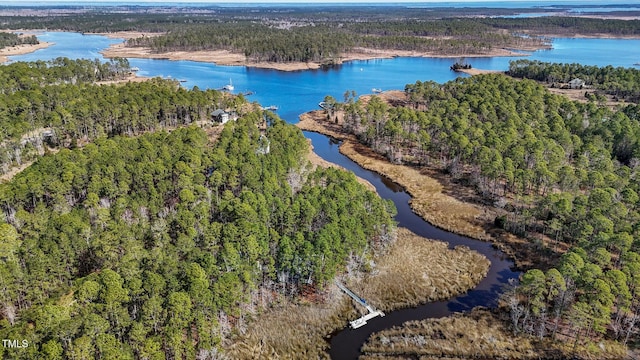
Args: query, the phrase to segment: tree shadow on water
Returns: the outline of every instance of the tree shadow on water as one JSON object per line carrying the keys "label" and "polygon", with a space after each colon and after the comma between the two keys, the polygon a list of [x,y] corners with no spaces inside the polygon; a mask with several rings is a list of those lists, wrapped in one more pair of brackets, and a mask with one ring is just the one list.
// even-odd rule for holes
{"label": "tree shadow on water", "polygon": [[514,278],[514,273],[508,269],[505,269],[497,273],[496,277],[488,289],[474,289],[449,301],[447,305],[449,311],[454,312],[464,312],[472,310],[475,306],[496,307],[499,297],[505,292],[505,288],[510,286],[509,281]]}

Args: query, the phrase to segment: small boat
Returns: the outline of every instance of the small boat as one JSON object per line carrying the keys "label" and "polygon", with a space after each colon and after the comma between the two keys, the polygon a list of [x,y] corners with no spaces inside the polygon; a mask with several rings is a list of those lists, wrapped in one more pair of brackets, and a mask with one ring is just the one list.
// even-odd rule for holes
{"label": "small boat", "polygon": [[262,106],[262,110],[277,111],[279,109],[278,106],[274,105],[269,105],[271,106],[263,107]]}
{"label": "small boat", "polygon": [[382,89],[378,88],[372,88],[372,92],[375,93],[381,93],[383,92]]}
{"label": "small boat", "polygon": [[233,91],[235,89],[232,83],[231,78],[229,84],[228,84],[223,87],[223,90],[229,91]]}
{"label": "small boat", "polygon": [[131,70],[129,71],[136,72],[140,70],[138,67],[133,67],[129,69]]}

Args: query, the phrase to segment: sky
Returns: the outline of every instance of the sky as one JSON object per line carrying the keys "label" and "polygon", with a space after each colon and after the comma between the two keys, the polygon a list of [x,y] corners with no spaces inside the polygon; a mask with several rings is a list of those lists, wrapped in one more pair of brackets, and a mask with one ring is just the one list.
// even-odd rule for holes
{"label": "sky", "polygon": [[[351,0],[347,1],[341,0],[224,0],[220,1],[204,0],[138,0],[134,1],[112,0],[41,0],[37,1],[13,0],[3,0],[2,3],[40,4],[41,3],[69,3],[82,4],[111,3],[127,4],[144,3],[208,3],[212,4],[221,3],[281,3],[285,2],[306,3],[319,3],[336,2],[348,4],[356,2],[361,3],[376,2],[397,3],[395,2],[412,3],[421,3],[425,4],[432,3],[476,3],[480,2],[487,3],[533,3],[536,1],[528,0],[512,0],[508,1],[484,0],[456,0],[452,1],[442,0]],[[570,3],[578,3],[587,4],[596,3],[600,4],[607,3],[607,1],[589,0],[564,0],[562,1],[542,1],[546,4],[555,3],[561,4]],[[611,3],[630,4],[640,3],[640,0],[619,0]]]}
{"label": "sky", "polygon": [[3,5],[14,6],[44,6],[53,4],[68,5],[103,5],[107,4],[128,5],[134,5],[147,4],[160,5],[164,3],[174,4],[179,3],[204,4],[216,5],[241,4],[251,3],[256,4],[293,3],[308,4],[319,4],[328,3],[349,5],[347,4],[380,3],[406,3],[422,5],[433,4],[439,6],[459,6],[462,4],[471,4],[468,6],[477,6],[500,7],[531,7],[557,5],[567,4],[568,5],[595,5],[628,4],[636,6],[640,5],[640,0],[566,0],[556,1],[514,0],[509,1],[483,0],[456,0],[452,1],[440,0],[326,0],[217,0],[137,0],[133,1],[121,0],[1,0],[0,7]]}

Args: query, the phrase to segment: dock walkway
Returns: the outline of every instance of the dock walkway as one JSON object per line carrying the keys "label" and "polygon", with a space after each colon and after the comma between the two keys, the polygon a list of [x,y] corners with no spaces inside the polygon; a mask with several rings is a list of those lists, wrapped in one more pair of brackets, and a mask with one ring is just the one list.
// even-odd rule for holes
{"label": "dock walkway", "polygon": [[353,292],[337,280],[335,282],[338,287],[344,292],[352,298],[359,304],[366,308],[370,312],[356,320],[350,322],[351,329],[356,329],[363,326],[367,324],[367,321],[378,316],[384,317],[385,315],[383,312],[375,309],[372,305],[368,304],[364,298],[362,298]]}

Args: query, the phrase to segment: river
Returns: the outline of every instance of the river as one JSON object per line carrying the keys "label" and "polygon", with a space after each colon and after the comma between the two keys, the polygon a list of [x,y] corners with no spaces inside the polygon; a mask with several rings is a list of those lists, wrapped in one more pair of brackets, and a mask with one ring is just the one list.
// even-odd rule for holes
{"label": "river", "polygon": [[[294,124],[301,113],[315,109],[325,95],[331,95],[340,100],[346,91],[354,91],[358,94],[370,93],[372,88],[391,89],[403,89],[405,84],[431,80],[442,83],[463,75],[448,70],[455,59],[435,58],[401,58],[349,62],[332,69],[288,72],[242,67],[220,66],[200,62],[139,59],[130,59],[131,66],[138,67],[141,76],[160,76],[181,80],[184,87],[219,88],[232,81],[236,92],[254,92],[248,99],[266,105],[277,105],[280,117]],[[445,316],[453,312],[469,310],[475,306],[493,306],[501,292],[502,287],[511,279],[519,277],[519,273],[510,270],[513,264],[502,252],[495,249],[488,243],[453,234],[430,225],[412,212],[408,204],[409,196],[397,184],[375,173],[365,170],[338,152],[338,144],[320,134],[305,132],[305,136],[312,140],[315,151],[326,160],[343,166],[371,182],[382,197],[393,201],[398,210],[397,223],[424,237],[446,241],[452,246],[465,245],[481,253],[492,261],[488,276],[474,289],[453,299],[423,305],[418,307],[390,312],[385,317],[373,319],[365,326],[356,330],[347,328],[335,334],[331,340],[331,358],[336,359],[356,359],[360,348],[371,333],[401,324],[406,321]],[[528,54],[531,59],[554,62],[576,62],[590,65],[631,67],[640,60],[640,40],[602,39],[553,39],[553,49]],[[26,61],[45,60],[63,56],[74,58],[102,58],[99,51],[119,41],[102,36],[60,32],[46,32],[38,35],[41,40],[56,44],[30,54],[9,57],[13,61]],[[483,69],[506,70],[512,57],[495,58],[466,58],[474,67]]]}

